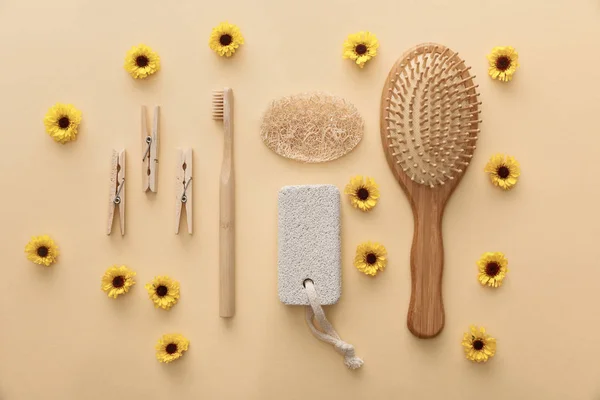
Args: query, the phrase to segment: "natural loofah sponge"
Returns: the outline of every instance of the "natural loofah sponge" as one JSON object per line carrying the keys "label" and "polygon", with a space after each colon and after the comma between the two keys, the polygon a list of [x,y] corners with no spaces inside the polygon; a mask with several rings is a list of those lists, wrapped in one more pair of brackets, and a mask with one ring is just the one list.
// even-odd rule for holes
{"label": "natural loofah sponge", "polygon": [[324,93],[314,92],[289,96],[274,101],[264,114],[261,129],[261,138],[270,149],[281,156],[303,162],[316,163],[334,160],[352,151],[362,139],[364,128],[364,122],[354,105],[339,97]]}

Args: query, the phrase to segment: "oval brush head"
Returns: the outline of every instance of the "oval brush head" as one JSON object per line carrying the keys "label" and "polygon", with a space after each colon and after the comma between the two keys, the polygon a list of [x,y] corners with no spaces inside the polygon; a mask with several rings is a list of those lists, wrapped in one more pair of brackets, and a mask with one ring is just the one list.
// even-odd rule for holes
{"label": "oval brush head", "polygon": [[443,266],[443,248],[441,225],[444,207],[449,197],[458,184],[473,155],[479,129],[479,109],[478,94],[468,68],[456,53],[442,45],[432,44],[422,44],[404,54],[395,64],[390,72],[382,93],[381,106],[381,139],[388,164],[409,199],[413,212],[415,224],[411,256],[412,289],[407,324],[410,331],[420,338],[432,338],[443,330],[445,318],[441,290]]}
{"label": "oval brush head", "polygon": [[393,168],[402,171],[410,180],[433,188],[458,179],[468,165],[473,154],[478,132],[479,95],[466,66],[456,53],[442,45],[432,44],[423,44],[408,52],[397,62],[390,73],[382,99],[382,138],[389,160],[396,164]]}

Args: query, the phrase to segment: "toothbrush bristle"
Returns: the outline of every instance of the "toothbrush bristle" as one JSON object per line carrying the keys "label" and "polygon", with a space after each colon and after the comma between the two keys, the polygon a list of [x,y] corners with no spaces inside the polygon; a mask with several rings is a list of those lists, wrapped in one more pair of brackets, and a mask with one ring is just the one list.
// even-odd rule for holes
{"label": "toothbrush bristle", "polygon": [[224,93],[221,89],[213,92],[212,99],[212,115],[213,119],[218,120],[222,120],[224,116]]}

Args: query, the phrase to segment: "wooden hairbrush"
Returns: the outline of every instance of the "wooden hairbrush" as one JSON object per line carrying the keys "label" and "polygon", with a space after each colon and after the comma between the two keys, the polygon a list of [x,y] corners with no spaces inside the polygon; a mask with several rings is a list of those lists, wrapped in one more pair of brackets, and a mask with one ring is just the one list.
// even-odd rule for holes
{"label": "wooden hairbrush", "polygon": [[411,254],[411,274],[412,282],[411,297],[407,320],[408,329],[417,337],[430,338],[439,334],[444,326],[444,312],[441,287],[443,268],[443,246],[441,225],[444,208],[448,199],[460,181],[474,153],[480,123],[478,94],[468,68],[455,52],[442,45],[429,43],[419,45],[405,53],[393,66],[384,85],[381,102],[381,138],[388,165],[409,199],[414,215],[414,233]]}

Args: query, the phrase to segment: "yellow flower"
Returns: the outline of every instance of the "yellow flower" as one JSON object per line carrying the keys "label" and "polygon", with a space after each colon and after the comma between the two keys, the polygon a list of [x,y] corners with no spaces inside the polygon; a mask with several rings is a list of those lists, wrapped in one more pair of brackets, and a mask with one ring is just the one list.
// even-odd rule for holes
{"label": "yellow flower", "polygon": [[515,186],[520,175],[520,166],[514,157],[512,157],[507,155],[497,154],[492,156],[485,167],[484,171],[488,173],[493,184],[505,190],[509,190]]}
{"label": "yellow flower", "polygon": [[464,348],[466,358],[471,361],[478,362],[486,362],[490,358],[494,356],[496,351],[496,340],[487,334],[485,328],[481,327],[479,328],[472,325],[470,328],[470,332],[465,333],[463,337],[462,344]]}
{"label": "yellow flower", "polygon": [[187,351],[189,346],[190,341],[180,334],[164,334],[159,340],[155,347],[156,349],[156,356],[159,362],[165,363],[169,363],[178,359],[183,355],[183,352]]}
{"label": "yellow flower", "polygon": [[349,195],[352,206],[363,211],[368,211],[375,207],[380,196],[378,186],[372,178],[366,176],[366,182],[363,176],[356,176],[351,179],[350,183],[346,185],[344,193]]}
{"label": "yellow flower", "polygon": [[53,240],[47,235],[33,236],[24,249],[28,259],[36,264],[49,266],[55,263],[59,254],[58,248]]}
{"label": "yellow flower", "polygon": [[487,56],[489,63],[488,74],[494,79],[506,82],[511,80],[514,73],[519,65],[518,60],[518,54],[512,46],[500,46],[493,48],[491,53]]}
{"label": "yellow flower", "polygon": [[209,38],[209,47],[220,56],[231,57],[236,51],[240,45],[244,44],[244,39],[238,26],[224,21],[214,28],[213,29]]}
{"label": "yellow flower", "polygon": [[371,276],[375,276],[379,271],[383,271],[387,264],[387,252],[384,246],[378,243],[368,242],[361,244],[357,247],[354,262],[355,267],[360,271]]}
{"label": "yellow flower", "polygon": [[101,289],[111,298],[116,298],[120,295],[127,293],[131,287],[135,284],[134,277],[137,274],[125,265],[119,266],[114,265],[106,270],[101,280]]}
{"label": "yellow flower", "polygon": [[502,252],[485,252],[477,262],[479,269],[479,274],[478,278],[481,284],[493,287],[500,287],[508,271],[508,261]]}
{"label": "yellow flower", "polygon": [[126,54],[124,66],[125,70],[135,79],[144,79],[160,70],[160,56],[149,47],[143,44],[137,46],[133,46]]}
{"label": "yellow flower", "polygon": [[46,131],[55,141],[63,144],[76,139],[78,132],[78,128],[82,118],[82,112],[70,104],[57,103],[49,109],[44,118],[44,123]]}
{"label": "yellow flower", "polygon": [[360,68],[364,67],[365,63],[377,55],[377,50],[379,46],[379,43],[376,37],[373,33],[366,31],[362,31],[357,33],[349,35],[343,45],[343,58],[353,60]]}
{"label": "yellow flower", "polygon": [[154,303],[157,308],[159,307],[163,309],[168,310],[177,303],[180,296],[180,283],[167,276],[157,276],[149,283],[145,285],[149,295],[149,297]]}

